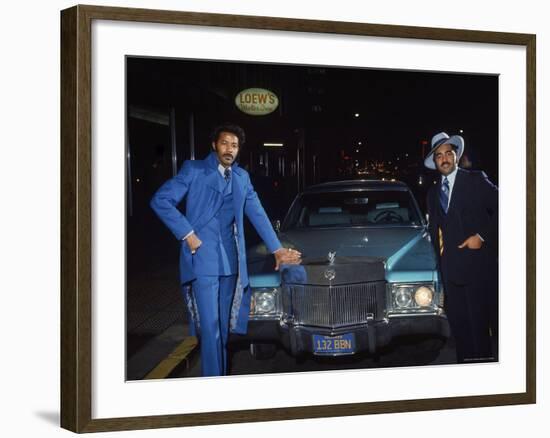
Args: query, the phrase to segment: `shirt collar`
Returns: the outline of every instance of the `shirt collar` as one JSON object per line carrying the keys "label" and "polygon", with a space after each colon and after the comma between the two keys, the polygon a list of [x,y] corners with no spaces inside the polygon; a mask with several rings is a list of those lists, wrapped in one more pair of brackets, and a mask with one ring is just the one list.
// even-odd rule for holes
{"label": "shirt collar", "polygon": [[[448,180],[450,185],[454,185],[454,181],[455,181],[458,169],[458,165],[453,172],[446,176],[447,180]],[[443,183],[445,178],[445,176],[443,175],[441,175],[441,183]]]}
{"label": "shirt collar", "polygon": [[[223,165],[219,164],[218,165],[218,170],[223,177],[225,177],[225,169],[226,169]],[[232,170],[231,167],[229,167],[227,168],[231,171]]]}

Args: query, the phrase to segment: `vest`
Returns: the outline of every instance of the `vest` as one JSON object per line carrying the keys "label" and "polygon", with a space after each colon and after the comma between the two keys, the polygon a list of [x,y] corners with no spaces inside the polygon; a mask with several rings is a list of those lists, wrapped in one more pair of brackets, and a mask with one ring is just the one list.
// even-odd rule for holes
{"label": "vest", "polygon": [[234,212],[233,197],[231,189],[231,185],[226,183],[220,174],[220,186],[224,186],[222,205],[216,214],[199,230],[198,235],[203,241],[201,248],[198,249],[196,254],[193,258],[193,267],[195,275],[211,276],[230,275],[238,274],[238,255],[234,229],[235,216]]}
{"label": "vest", "polygon": [[230,275],[238,273],[238,257],[234,229],[234,223],[235,219],[233,201],[233,196],[228,183],[225,192],[222,205],[215,217],[219,224],[219,236],[220,234],[219,244],[218,275]]}

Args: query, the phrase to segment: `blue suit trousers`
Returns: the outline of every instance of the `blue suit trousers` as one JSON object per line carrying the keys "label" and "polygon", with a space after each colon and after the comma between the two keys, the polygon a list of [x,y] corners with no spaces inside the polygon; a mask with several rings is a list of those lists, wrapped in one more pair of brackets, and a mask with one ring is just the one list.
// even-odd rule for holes
{"label": "blue suit trousers", "polygon": [[236,285],[237,275],[227,276],[197,276],[192,283],[192,292],[195,298],[199,314],[200,328],[200,346],[201,368],[203,376],[218,376],[227,374],[227,344],[229,332],[231,306]]}

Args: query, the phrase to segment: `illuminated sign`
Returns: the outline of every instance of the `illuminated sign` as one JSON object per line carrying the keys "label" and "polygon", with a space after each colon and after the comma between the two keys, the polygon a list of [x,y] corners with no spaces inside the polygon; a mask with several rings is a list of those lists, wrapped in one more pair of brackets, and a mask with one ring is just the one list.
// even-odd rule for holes
{"label": "illuminated sign", "polygon": [[270,90],[258,88],[249,88],[238,93],[235,99],[236,106],[243,112],[247,114],[257,116],[269,114],[276,110],[279,104],[279,98],[272,92]]}

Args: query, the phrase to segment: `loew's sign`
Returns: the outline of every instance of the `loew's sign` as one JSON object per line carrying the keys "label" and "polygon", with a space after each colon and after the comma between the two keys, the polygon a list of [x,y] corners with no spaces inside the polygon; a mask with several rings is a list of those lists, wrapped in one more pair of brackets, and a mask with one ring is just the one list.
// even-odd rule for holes
{"label": "loew's sign", "polygon": [[236,106],[243,112],[247,114],[256,116],[269,114],[276,110],[279,104],[279,100],[277,96],[269,90],[260,88],[249,88],[238,93],[235,99]]}

